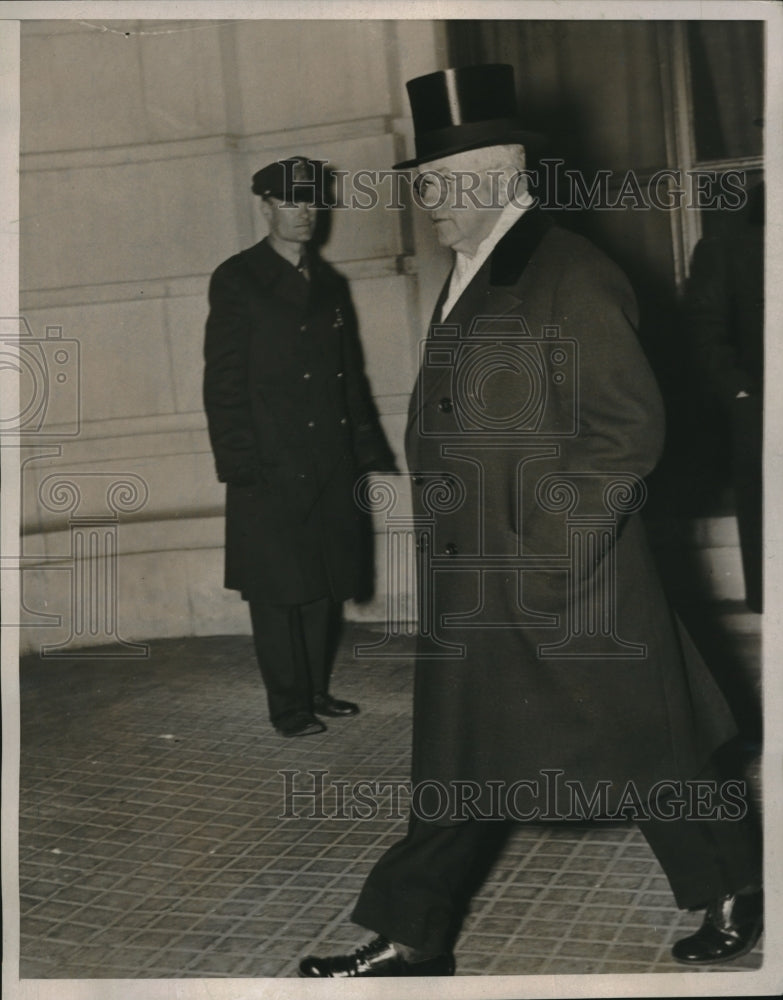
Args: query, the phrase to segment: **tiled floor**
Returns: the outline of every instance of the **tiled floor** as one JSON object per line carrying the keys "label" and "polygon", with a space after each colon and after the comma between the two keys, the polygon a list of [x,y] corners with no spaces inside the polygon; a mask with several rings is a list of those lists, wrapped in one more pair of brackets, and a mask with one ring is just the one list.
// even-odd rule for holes
{"label": "tiled floor", "polygon": [[[364,710],[358,718],[332,721],[325,735],[282,741],[270,728],[249,637],[221,637],[153,642],[149,659],[25,660],[22,665],[22,753],[20,817],[21,977],[25,978],[291,977],[302,954],[341,950],[369,937],[348,922],[353,901],[372,863],[402,832],[405,798],[397,805],[389,793],[361,802],[339,784],[407,778],[410,732],[411,668],[409,660],[354,660],[353,644],[378,637],[355,625],[345,634],[335,672],[333,692],[360,701]],[[553,826],[518,826],[473,901],[457,946],[458,975],[495,974],[683,971],[668,957],[672,941],[699,924],[701,915],[676,911],[665,879],[641,835],[631,825]],[[756,664],[759,638],[752,631],[735,637],[746,664]],[[763,957],[760,948],[721,971],[759,969]],[[315,781],[323,781],[323,796],[285,797],[287,788],[312,793]]]}

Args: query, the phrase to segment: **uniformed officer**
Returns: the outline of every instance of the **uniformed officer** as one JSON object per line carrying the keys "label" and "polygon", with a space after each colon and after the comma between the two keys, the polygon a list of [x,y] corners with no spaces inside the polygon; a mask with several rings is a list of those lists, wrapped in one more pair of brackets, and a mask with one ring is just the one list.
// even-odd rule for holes
{"label": "uniformed officer", "polygon": [[225,585],[249,601],[256,653],[267,693],[271,721],[283,737],[322,732],[326,727],[316,716],[347,717],[358,712],[356,704],[331,697],[328,690],[333,642],[342,600],[366,596],[370,588],[370,525],[354,501],[354,485],[361,472],[394,468],[394,460],[380,427],[364,371],[355,318],[346,281],[316,253],[312,241],[325,190],[324,164],[299,156],[269,164],[253,176],[252,190],[259,197],[270,235],[220,265],[211,278],[205,345],[204,401],[219,480],[227,484]]}

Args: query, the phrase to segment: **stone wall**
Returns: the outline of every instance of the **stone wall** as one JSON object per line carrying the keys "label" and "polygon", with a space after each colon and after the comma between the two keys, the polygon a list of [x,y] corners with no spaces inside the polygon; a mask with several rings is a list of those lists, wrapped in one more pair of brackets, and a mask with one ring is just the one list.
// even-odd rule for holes
{"label": "stone wall", "polygon": [[[445,23],[426,21],[277,21],[242,22],[28,21],[22,24],[21,305],[29,365],[22,381],[22,400],[31,415],[22,460],[24,524],[22,650],[59,645],[59,652],[112,641],[249,631],[246,609],[237,596],[222,589],[223,488],[216,482],[201,400],[202,344],[208,277],[220,261],[264,236],[264,225],[249,183],[253,171],[275,158],[300,153],[324,159],[340,170],[385,169],[412,151],[405,80],[447,65]],[[418,342],[448,265],[423,214],[378,208],[335,213],[325,255],[350,279],[361,328],[368,372],[386,431],[401,462],[406,403],[417,370]],[[401,620],[415,617],[411,577],[387,573],[382,525],[378,522],[378,581],[375,601],[346,609],[348,617],[384,620],[390,606]],[[741,599],[742,581],[732,522],[702,529],[709,575],[718,598]],[[580,90],[580,63],[574,56],[565,85]],[[650,248],[641,270],[656,270]],[[646,48],[649,75],[659,73]],[[610,221],[622,228],[622,212]]]}
{"label": "stone wall", "polygon": [[[298,152],[327,160],[338,169],[385,169],[408,152],[411,132],[403,80],[442,65],[442,25],[380,21],[106,22],[107,30],[72,20],[22,24],[21,305],[33,353],[48,360],[48,397],[36,399],[36,368],[23,380],[30,405],[43,416],[23,453],[23,649],[64,643],[65,647],[170,635],[223,633],[248,630],[247,611],[237,595],[222,590],[223,487],[216,481],[201,401],[202,345],[208,278],[219,262],[266,234],[249,178],[263,163]],[[426,220],[381,208],[335,212],[325,255],[349,278],[360,322],[368,373],[387,434],[401,460],[405,413],[416,370],[419,331],[447,262],[433,248]],[[349,617],[385,618],[388,587],[380,539],[377,596],[371,604],[346,609]],[[412,616],[412,594],[404,581],[396,581],[395,607]],[[426,249],[427,267],[418,275],[416,250]],[[106,490],[123,481],[126,489],[108,500]]]}

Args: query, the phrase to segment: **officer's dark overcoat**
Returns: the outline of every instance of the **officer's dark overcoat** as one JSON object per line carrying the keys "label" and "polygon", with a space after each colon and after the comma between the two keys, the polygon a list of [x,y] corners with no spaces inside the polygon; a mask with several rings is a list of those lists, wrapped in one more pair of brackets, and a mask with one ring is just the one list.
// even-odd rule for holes
{"label": "officer's dark overcoat", "polygon": [[361,470],[387,467],[392,460],[377,420],[364,371],[354,312],[345,279],[313,252],[308,256],[309,281],[264,241],[222,263],[211,278],[205,344],[204,401],[219,480],[227,483],[225,585],[248,595],[251,591],[276,604],[298,604],[330,595],[338,600],[363,596],[368,587],[368,521],[354,501],[354,487]]}
{"label": "officer's dark overcoat", "polygon": [[[418,524],[422,631],[415,677],[413,779],[429,790],[416,804],[433,819],[448,821],[433,780],[448,789],[465,780],[480,786],[477,811],[506,813],[500,788],[520,782],[511,815],[547,812],[541,797],[566,780],[578,782],[588,799],[602,782],[613,810],[630,781],[642,801],[657,781],[693,778],[713,749],[734,734],[734,721],[709,671],[671,611],[654,567],[638,513],[639,483],[655,466],[663,446],[664,414],[657,386],[635,334],[637,304],[622,272],[586,240],[556,226],[534,208],[507,233],[440,326],[432,328],[410,408],[406,448]],[[575,796],[568,788],[557,799],[567,815]],[[464,784],[458,794],[470,799],[474,793]]]}

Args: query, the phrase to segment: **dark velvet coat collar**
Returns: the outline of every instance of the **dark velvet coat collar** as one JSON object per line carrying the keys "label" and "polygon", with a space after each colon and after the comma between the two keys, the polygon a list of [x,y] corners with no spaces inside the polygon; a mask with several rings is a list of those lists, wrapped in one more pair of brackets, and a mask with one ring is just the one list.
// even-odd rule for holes
{"label": "dark velvet coat collar", "polygon": [[525,212],[500,240],[490,255],[490,286],[507,286],[516,284],[544,236],[553,225],[552,220],[537,205]]}

